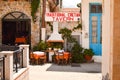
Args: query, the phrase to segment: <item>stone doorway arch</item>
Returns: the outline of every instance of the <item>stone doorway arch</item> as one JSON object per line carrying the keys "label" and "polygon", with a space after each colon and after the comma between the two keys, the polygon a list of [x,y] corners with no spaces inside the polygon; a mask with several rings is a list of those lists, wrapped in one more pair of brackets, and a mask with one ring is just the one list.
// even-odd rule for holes
{"label": "stone doorway arch", "polygon": [[31,21],[29,17],[25,14],[21,12],[15,11],[16,12],[12,12],[5,15],[2,19],[2,44],[9,45],[22,44],[26,43],[24,44],[31,44]]}

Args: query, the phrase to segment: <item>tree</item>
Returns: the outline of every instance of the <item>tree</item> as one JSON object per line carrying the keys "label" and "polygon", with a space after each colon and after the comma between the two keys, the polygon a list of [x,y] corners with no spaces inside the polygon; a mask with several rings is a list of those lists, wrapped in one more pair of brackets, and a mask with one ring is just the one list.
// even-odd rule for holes
{"label": "tree", "polygon": [[63,38],[65,42],[65,48],[67,48],[67,49],[64,50],[68,50],[68,46],[67,47],[68,42],[71,43],[76,43],[77,42],[75,38],[73,38],[71,34],[72,32],[72,31],[68,29],[66,27],[62,29],[61,28],[60,33],[61,33]]}
{"label": "tree", "polygon": [[59,5],[59,0],[48,0],[50,12],[57,12],[59,10],[58,3]]}
{"label": "tree", "polygon": [[45,19],[46,7],[46,0],[41,0],[43,1],[43,5],[42,16],[42,28],[45,28]]}

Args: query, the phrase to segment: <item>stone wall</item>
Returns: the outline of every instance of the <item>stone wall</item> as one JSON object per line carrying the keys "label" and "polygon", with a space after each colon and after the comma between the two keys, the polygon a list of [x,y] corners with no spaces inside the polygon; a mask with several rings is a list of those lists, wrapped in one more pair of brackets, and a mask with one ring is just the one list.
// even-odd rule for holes
{"label": "stone wall", "polygon": [[[0,1],[0,45],[2,42],[2,19],[6,14],[17,11],[21,12],[27,15],[31,20],[31,45],[32,45],[36,44],[39,40],[39,35],[40,31],[39,26],[39,19],[36,19],[38,20],[34,23],[33,24],[31,13],[31,7],[30,2],[26,1]],[[39,16],[41,15],[37,14],[35,15]],[[39,11],[38,12],[39,14]]]}

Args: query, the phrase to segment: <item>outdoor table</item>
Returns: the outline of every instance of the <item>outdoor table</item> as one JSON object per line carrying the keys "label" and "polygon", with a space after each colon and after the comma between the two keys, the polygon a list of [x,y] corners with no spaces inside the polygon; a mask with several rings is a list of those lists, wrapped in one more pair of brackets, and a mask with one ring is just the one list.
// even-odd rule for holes
{"label": "outdoor table", "polygon": [[34,59],[37,60],[37,65],[38,63],[39,58],[40,59],[44,59],[44,63],[46,60],[45,61],[46,57],[46,56],[44,52],[39,51],[35,51],[34,53],[33,51],[34,57]]}
{"label": "outdoor table", "polygon": [[34,52],[33,52],[35,60],[36,59],[37,59],[41,57],[45,56],[45,53],[40,51],[36,51]]}
{"label": "outdoor table", "polygon": [[32,53],[39,56],[45,55],[45,53],[40,51],[36,51]]}

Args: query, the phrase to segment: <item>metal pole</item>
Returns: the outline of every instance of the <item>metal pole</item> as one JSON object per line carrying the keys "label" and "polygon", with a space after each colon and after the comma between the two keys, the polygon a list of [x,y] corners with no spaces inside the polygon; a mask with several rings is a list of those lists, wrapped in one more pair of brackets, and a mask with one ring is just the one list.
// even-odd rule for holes
{"label": "metal pole", "polygon": [[23,51],[24,47],[21,52],[22,58],[22,69],[23,67]]}
{"label": "metal pole", "polygon": [[15,71],[18,72],[17,61],[18,63],[17,54],[15,51],[14,55],[15,53],[15,64],[16,66]]}
{"label": "metal pole", "polygon": [[6,54],[3,58],[3,80],[5,80],[5,57],[7,57]]}

